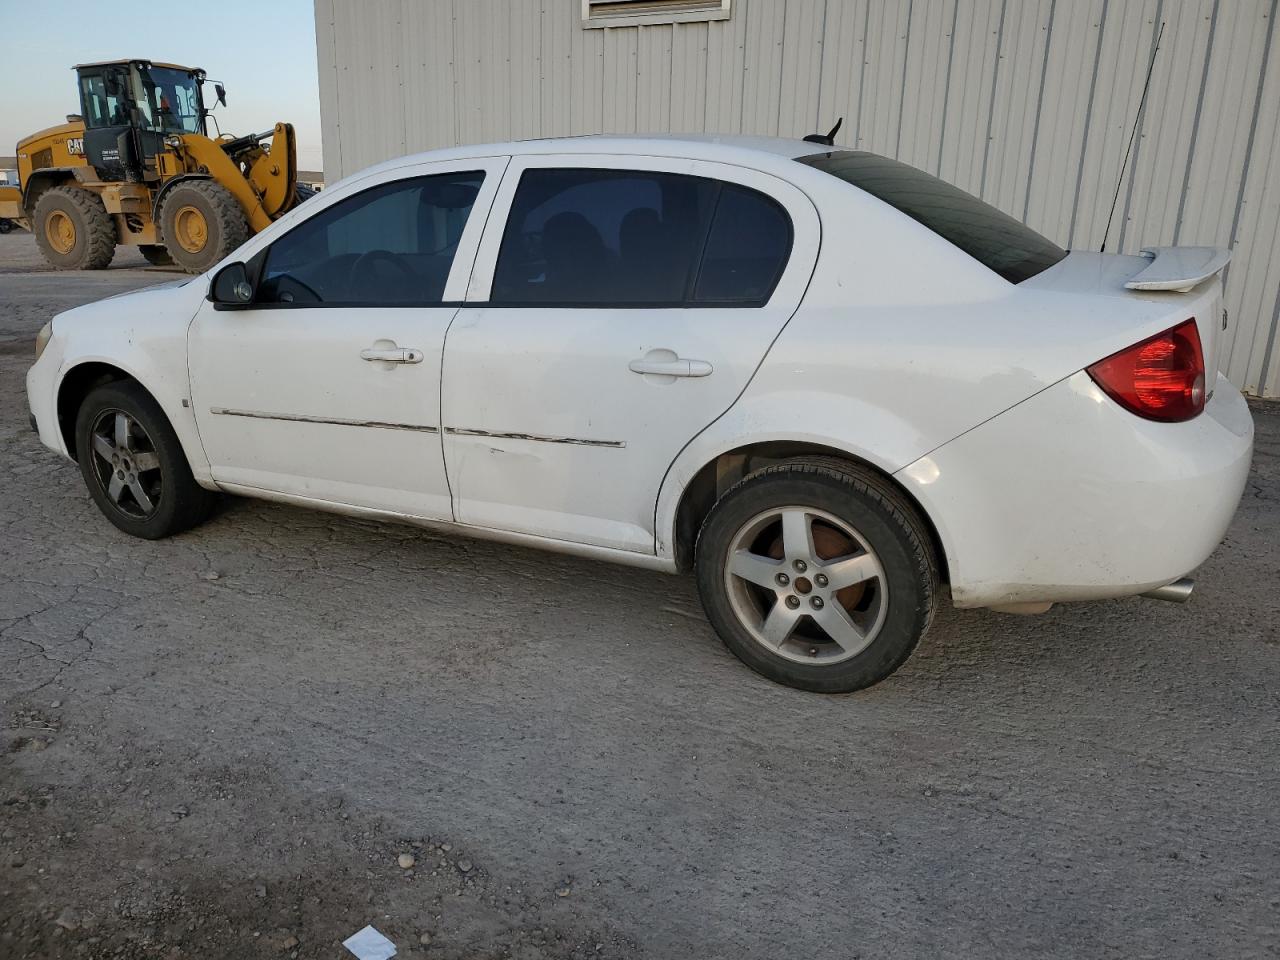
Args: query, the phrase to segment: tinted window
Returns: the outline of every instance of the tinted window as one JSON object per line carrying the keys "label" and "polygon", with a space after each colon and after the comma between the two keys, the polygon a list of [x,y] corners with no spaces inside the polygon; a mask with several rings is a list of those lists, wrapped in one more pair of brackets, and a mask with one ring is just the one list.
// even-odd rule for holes
{"label": "tinted window", "polygon": [[800,158],[800,162],[824,171],[877,197],[929,228],[1010,282],[1016,283],[1036,275],[1064,258],[1067,252],[1005,213],[954,186],[912,167],[875,154],[851,151],[833,151]]}
{"label": "tinted window", "polygon": [[655,172],[564,169],[528,170],[522,176],[510,213],[496,269],[492,299],[498,302],[588,304],[679,304],[686,299],[719,186],[712,180]]}
{"label": "tinted window", "polygon": [[738,186],[725,184],[719,197],[694,291],[694,299],[699,302],[752,302],[766,300],[779,279],[790,252],[792,235],[790,219],[778,203],[758,192]]}
{"label": "tinted window", "polygon": [[260,281],[258,300],[266,302],[378,304],[416,304],[440,302],[460,237],[483,179],[483,172],[467,172],[408,179],[381,185],[344,200],[302,223],[271,246]]}

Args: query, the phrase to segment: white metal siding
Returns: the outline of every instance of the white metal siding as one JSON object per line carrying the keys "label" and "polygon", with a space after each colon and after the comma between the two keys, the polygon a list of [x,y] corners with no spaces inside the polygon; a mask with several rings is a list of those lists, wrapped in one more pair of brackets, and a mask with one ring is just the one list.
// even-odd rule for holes
{"label": "white metal siding", "polygon": [[385,158],[453,144],[602,132],[722,132],[799,136],[845,121],[836,142],[897,157],[980,195],[1064,245],[1097,250],[1102,238],[1157,30],[1165,24],[1150,92],[1112,223],[1108,249],[1131,253],[1146,245],[1209,244],[1234,248],[1226,289],[1233,326],[1222,355],[1230,378],[1248,392],[1280,397],[1280,67],[1275,35],[1277,0],[733,0],[730,20],[583,30],[579,0],[315,0],[326,182]]}

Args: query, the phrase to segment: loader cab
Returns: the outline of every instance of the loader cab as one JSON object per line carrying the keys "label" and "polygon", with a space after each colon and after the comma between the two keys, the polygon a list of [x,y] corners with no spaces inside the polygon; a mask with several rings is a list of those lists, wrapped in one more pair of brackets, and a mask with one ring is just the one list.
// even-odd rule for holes
{"label": "loader cab", "polygon": [[203,70],[141,60],[131,60],[80,65],[76,67],[85,133],[81,147],[84,157],[104,181],[142,182],[149,166],[154,171],[154,157],[165,149],[165,137],[186,134],[205,134],[205,111],[202,96]]}

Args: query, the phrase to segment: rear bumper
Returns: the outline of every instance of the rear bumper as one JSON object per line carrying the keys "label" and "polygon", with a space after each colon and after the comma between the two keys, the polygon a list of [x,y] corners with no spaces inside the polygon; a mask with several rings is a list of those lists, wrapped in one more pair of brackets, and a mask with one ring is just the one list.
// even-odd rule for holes
{"label": "rear bumper", "polygon": [[1164,424],[1143,420],[1118,407],[1082,371],[917,460],[897,474],[933,519],[946,551],[954,602],[959,608],[1042,601],[1089,600],[1138,594],[1180,578],[1202,564],[1221,541],[1239,503],[1251,464],[1253,423],[1242,395],[1221,375],[1203,414],[1186,423]]}

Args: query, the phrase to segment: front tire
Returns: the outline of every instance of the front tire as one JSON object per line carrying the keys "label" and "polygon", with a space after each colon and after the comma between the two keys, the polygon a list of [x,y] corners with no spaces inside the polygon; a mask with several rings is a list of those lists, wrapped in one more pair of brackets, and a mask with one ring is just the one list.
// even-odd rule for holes
{"label": "front tire", "polygon": [[78,412],[75,429],[77,460],[91,496],[106,518],[123,532],[144,539],[160,539],[192,528],[207,517],[217,496],[196,484],[177,436],[156,401],[135,382],[121,381],[99,386],[86,397]]}
{"label": "front tire", "polygon": [[893,486],[871,470],[832,457],[786,461],[753,473],[734,486],[716,503],[703,525],[696,544],[695,565],[699,590],[708,618],[731,652],[763,676],[789,686],[822,693],[851,692],[874,684],[890,675],[906,661],[928,628],[938,603],[937,565],[928,531],[917,511]]}
{"label": "front tire", "polygon": [[47,262],[58,269],[105,269],[114,257],[117,238],[115,226],[100,197],[80,187],[63,185],[47,189],[37,200],[33,214],[33,231],[40,249]]}
{"label": "front tire", "polygon": [[232,194],[220,184],[211,180],[192,180],[175,185],[164,199],[161,211],[161,230],[166,248],[175,262],[190,273],[201,273],[227,256],[249,238],[249,227],[242,209]]}

